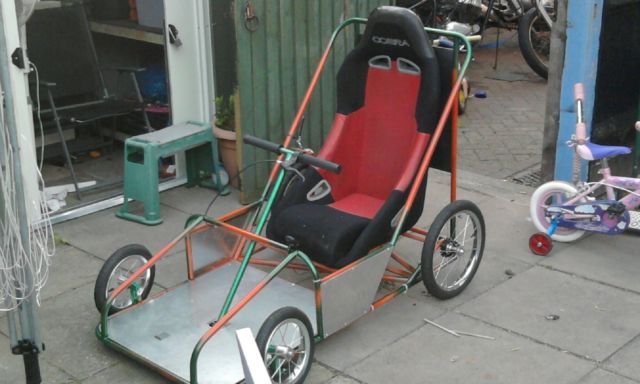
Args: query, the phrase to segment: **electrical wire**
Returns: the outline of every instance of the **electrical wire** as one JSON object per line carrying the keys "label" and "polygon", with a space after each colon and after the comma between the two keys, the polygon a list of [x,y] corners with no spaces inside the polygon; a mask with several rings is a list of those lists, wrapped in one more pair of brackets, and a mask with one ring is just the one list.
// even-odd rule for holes
{"label": "electrical wire", "polygon": [[[239,179],[240,175],[247,170],[257,165],[265,163],[275,163],[279,161],[277,160],[260,160],[262,161],[257,161],[248,165],[244,167],[232,177],[229,180],[228,184],[230,185],[233,180]],[[221,195],[222,191],[217,191],[217,193],[216,193],[207,207],[204,214],[206,216],[216,200],[217,200],[220,195]]]}
{"label": "electrical wire", "polygon": [[42,171],[44,158],[44,151],[45,145],[44,130],[43,123],[41,117],[40,87],[40,82],[39,73],[36,65],[32,62],[28,63],[35,73],[36,79],[36,97],[37,107],[36,107],[38,122],[39,123],[41,151],[40,157],[40,161],[38,167],[40,172]]}
{"label": "electrical wire", "polygon": [[25,196],[18,196],[15,184],[16,179],[24,175],[15,175],[13,171],[15,162],[20,160],[14,158],[14,150],[9,139],[9,129],[5,119],[4,100],[4,94],[0,83],[0,193],[0,254],[0,311],[8,311],[16,309],[24,299],[34,296],[38,305],[40,293],[48,279],[51,259],[55,253],[55,245],[53,237],[53,232],[44,197],[44,182],[39,167],[35,169],[42,194],[39,207],[41,218],[37,221],[29,214],[26,225],[29,229],[28,244],[23,244],[20,229],[24,223],[20,223],[18,212],[19,204],[24,204]]}

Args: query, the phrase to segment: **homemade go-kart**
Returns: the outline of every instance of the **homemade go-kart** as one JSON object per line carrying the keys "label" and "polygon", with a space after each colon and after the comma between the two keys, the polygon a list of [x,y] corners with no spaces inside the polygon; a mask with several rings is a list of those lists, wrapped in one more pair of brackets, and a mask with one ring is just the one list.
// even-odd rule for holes
{"label": "homemade go-kart", "polygon": [[[311,367],[315,344],[423,281],[431,295],[444,299],[458,295],[471,281],[481,261],[486,236],[481,210],[469,201],[453,201],[436,216],[428,231],[414,227],[422,212],[426,188],[426,173],[435,157],[451,171],[451,201],[456,197],[455,149],[456,145],[456,103],[461,77],[455,74],[457,49],[434,48],[427,32],[460,40],[471,51],[470,43],[460,34],[423,28],[418,17],[407,9],[380,6],[367,19],[347,19],[336,29],[323,55],[285,142],[281,145],[245,135],[245,142],[281,155],[260,200],[219,218],[200,216],[190,218],[184,231],[154,256],[141,245],[128,245],[115,252],[103,267],[96,282],[95,299],[102,316],[96,331],[101,342],[150,366],[174,381],[189,383],[233,383],[244,378],[234,330],[251,328],[272,380],[279,383],[302,383]],[[335,40],[345,26],[367,24],[359,43],[346,57],[337,77],[337,113],[331,130],[318,156],[289,147]],[[149,297],[155,274],[155,264],[182,240],[186,241],[187,281]],[[394,250],[401,237],[424,242],[421,257],[402,257]],[[308,284],[290,278],[301,275],[288,270],[303,271],[311,278]],[[459,75],[463,75],[472,55],[467,55]],[[449,139],[437,144],[443,134]]]}
{"label": "homemade go-kart", "polygon": [[[583,114],[584,86],[579,83],[574,86],[574,96],[576,116],[576,134],[566,143],[575,150],[574,159],[574,184],[563,181],[550,181],[538,187],[531,197],[530,210],[532,222],[540,232],[533,234],[529,240],[529,248],[535,255],[546,256],[552,251],[553,241],[570,242],[577,240],[587,232],[615,235],[622,234],[630,226],[630,211],[640,206],[640,177],[621,177],[613,175],[608,163],[608,158],[632,153],[630,148],[622,146],[608,146],[592,143],[586,135],[586,125]],[[588,161],[600,161],[600,168],[598,172],[603,178],[594,182],[579,182],[580,159]],[[635,124],[636,131],[640,131],[640,121]],[[600,197],[604,190],[606,196]]]}

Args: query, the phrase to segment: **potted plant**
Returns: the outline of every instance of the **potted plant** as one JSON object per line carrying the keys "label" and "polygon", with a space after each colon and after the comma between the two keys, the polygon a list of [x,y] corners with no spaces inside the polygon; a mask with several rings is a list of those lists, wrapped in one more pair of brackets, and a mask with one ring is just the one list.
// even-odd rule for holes
{"label": "potted plant", "polygon": [[214,99],[215,107],[215,113],[214,134],[218,141],[218,146],[224,167],[228,174],[230,179],[230,183],[234,188],[239,188],[239,178],[235,177],[238,172],[238,164],[236,148],[235,115],[235,95],[227,97],[219,96]]}

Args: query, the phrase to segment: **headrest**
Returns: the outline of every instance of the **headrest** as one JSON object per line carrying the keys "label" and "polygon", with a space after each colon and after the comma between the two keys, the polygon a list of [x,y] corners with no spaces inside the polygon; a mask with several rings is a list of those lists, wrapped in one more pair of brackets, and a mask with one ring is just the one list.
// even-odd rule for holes
{"label": "headrest", "polygon": [[382,6],[377,8],[370,14],[364,34],[356,49],[361,54],[371,57],[382,55],[390,56],[394,60],[400,57],[416,62],[421,68],[431,58],[435,57],[434,51],[420,19],[414,12],[405,8],[390,6]]}

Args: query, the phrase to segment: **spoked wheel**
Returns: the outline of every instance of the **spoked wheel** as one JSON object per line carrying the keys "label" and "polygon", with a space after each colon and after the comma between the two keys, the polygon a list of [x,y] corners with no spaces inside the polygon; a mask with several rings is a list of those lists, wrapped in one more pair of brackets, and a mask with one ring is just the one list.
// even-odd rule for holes
{"label": "spoked wheel", "polygon": [[529,247],[532,252],[537,255],[542,256],[546,256],[552,251],[553,245],[551,237],[544,233],[540,232],[532,235],[529,240]]}
{"label": "spoked wheel", "polygon": [[[530,201],[530,213],[532,221],[538,231],[546,233],[551,225],[551,221],[546,214],[546,209],[552,205],[561,205],[573,198],[578,192],[575,186],[568,183],[560,181],[551,181],[542,185],[535,190]],[[551,236],[552,239],[561,242],[568,242],[575,241],[583,235],[585,231],[569,228],[557,227],[555,231]],[[580,199],[579,203],[587,200]]]}
{"label": "spoked wheel", "polygon": [[478,207],[470,201],[460,200],[448,205],[437,215],[428,232],[422,252],[421,270],[423,281],[430,294],[440,299],[449,299],[461,293],[471,281],[476,272],[482,257],[485,239],[485,226],[483,217]]}
{"label": "spoked wheel", "polygon": [[[141,267],[152,257],[148,249],[141,245],[136,244],[132,244],[120,248],[109,257],[99,272],[94,289],[94,302],[99,312],[102,312],[105,304],[111,294],[117,287],[123,283]],[[114,301],[109,310],[109,314],[113,314],[134,304],[139,301],[145,300],[151,290],[155,275],[155,265],[144,273],[132,284],[128,290],[120,294]]]}
{"label": "spoked wheel", "polygon": [[263,358],[269,375],[273,383],[299,384],[303,383],[310,370],[314,352],[314,342],[311,324],[306,315],[297,308],[289,307],[284,307],[271,314],[260,328],[256,340],[260,352]]}

